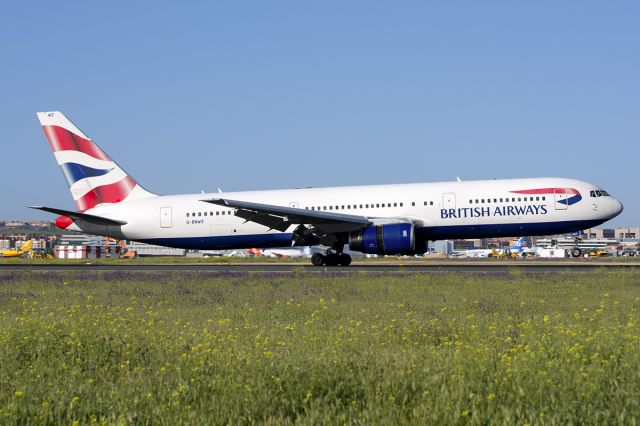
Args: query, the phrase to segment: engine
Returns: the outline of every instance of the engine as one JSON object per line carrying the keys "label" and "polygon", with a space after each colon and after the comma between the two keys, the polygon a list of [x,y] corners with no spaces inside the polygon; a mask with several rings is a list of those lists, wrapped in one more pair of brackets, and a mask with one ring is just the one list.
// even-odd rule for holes
{"label": "engine", "polygon": [[395,255],[407,255],[415,253],[415,242],[414,225],[411,223],[399,223],[395,224],[387,224],[367,227],[360,231],[351,232],[349,236],[349,246],[350,250],[357,251],[368,254]]}

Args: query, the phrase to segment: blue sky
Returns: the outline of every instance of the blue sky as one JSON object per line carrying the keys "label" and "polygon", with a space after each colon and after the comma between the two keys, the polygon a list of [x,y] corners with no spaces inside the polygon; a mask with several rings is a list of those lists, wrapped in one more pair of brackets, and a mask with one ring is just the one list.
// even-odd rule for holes
{"label": "blue sky", "polygon": [[640,48],[639,3],[575,1],[339,2],[79,2],[8,2],[0,16],[0,94],[0,123],[3,129],[0,219],[48,219],[52,216],[24,208],[31,203],[73,209],[73,202],[36,118],[35,111],[61,110],[146,188],[163,194],[276,188],[410,182],[551,176],[579,178],[600,185],[623,201],[626,211],[606,226],[640,226],[640,203],[636,194],[640,125]]}

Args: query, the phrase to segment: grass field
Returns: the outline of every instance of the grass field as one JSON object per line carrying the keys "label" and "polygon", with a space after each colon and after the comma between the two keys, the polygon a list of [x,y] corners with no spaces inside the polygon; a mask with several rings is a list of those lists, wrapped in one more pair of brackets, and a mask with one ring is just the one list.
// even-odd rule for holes
{"label": "grass field", "polygon": [[289,275],[203,272],[169,273],[0,273],[0,424],[138,423],[143,424],[331,423],[390,424],[637,424],[640,420],[640,274],[630,271],[532,275],[518,270],[504,274],[307,274],[299,271]]}

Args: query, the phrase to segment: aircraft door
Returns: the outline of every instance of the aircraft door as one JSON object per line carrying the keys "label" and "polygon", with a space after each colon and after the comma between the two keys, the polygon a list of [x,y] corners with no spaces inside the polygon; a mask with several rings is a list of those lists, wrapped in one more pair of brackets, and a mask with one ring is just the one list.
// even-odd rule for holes
{"label": "aircraft door", "polygon": [[555,188],[554,190],[555,210],[567,210],[568,206],[568,201],[569,195],[567,189],[563,188]]}
{"label": "aircraft door", "polygon": [[161,207],[160,210],[160,224],[161,228],[171,228],[172,226],[172,208],[170,207]]}
{"label": "aircraft door", "polygon": [[456,207],[456,194],[454,193],[444,193],[442,197],[442,208],[445,209],[455,209]]}

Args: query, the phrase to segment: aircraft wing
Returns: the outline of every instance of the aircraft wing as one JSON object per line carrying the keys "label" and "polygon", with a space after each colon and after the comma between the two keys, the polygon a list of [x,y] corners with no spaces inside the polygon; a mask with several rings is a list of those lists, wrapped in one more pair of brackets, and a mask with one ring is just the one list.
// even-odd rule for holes
{"label": "aircraft wing", "polygon": [[40,210],[64,216],[67,216],[73,219],[83,220],[83,221],[94,224],[101,225],[120,226],[128,223],[125,221],[112,219],[94,215],[89,214],[70,211],[54,208],[39,206],[28,206],[31,208]]}
{"label": "aircraft wing", "polygon": [[236,209],[235,215],[244,219],[284,232],[293,224],[308,224],[323,232],[344,232],[362,229],[372,223],[368,218],[364,216],[312,210],[243,201],[224,199],[206,199],[200,201]]}

